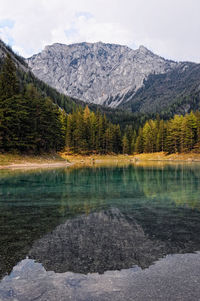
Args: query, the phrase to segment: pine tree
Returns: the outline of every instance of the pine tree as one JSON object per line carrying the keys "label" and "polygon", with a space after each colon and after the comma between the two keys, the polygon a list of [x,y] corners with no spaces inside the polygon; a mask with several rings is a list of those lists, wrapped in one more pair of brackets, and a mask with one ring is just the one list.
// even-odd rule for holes
{"label": "pine tree", "polygon": [[175,115],[173,119],[170,120],[167,124],[167,136],[166,147],[166,151],[169,153],[176,153],[181,151],[181,128],[183,120],[183,116],[181,116]]}
{"label": "pine tree", "polygon": [[19,84],[16,73],[16,68],[14,63],[12,60],[10,55],[8,54],[6,58],[5,59],[1,72],[0,77],[0,99],[1,101],[5,99],[11,98],[11,97],[16,95],[19,94]]}
{"label": "pine tree", "polygon": [[143,128],[143,140],[144,152],[152,152],[156,151],[156,146],[157,132],[157,128],[156,123],[152,120],[150,120],[146,122]]}
{"label": "pine tree", "polygon": [[130,154],[131,152],[131,146],[133,133],[133,129],[131,125],[127,125],[129,126],[126,126],[125,131],[128,142],[128,145],[127,154]]}
{"label": "pine tree", "polygon": [[127,134],[125,133],[122,140],[123,152],[124,154],[128,154],[129,152],[129,141],[127,137]]}
{"label": "pine tree", "polygon": [[[7,55],[2,68],[0,75],[0,140],[0,145],[1,149],[8,151],[10,148],[14,146],[14,141],[18,140],[16,135],[16,128],[20,127],[18,118],[17,118],[19,111],[17,107],[17,99],[16,97],[19,92],[19,86],[16,74],[16,68],[10,56],[11,55]],[[21,107],[19,104],[19,108]]]}
{"label": "pine tree", "polygon": [[132,155],[135,151],[136,137],[137,139],[136,131],[134,130],[133,132],[131,144],[131,153]]}
{"label": "pine tree", "polygon": [[187,152],[192,150],[193,149],[196,142],[197,136],[197,121],[196,117],[192,111],[191,113],[184,116],[183,121],[181,127],[181,151],[183,152]]}
{"label": "pine tree", "polygon": [[195,114],[197,122],[196,137],[196,141],[194,147],[194,151],[198,153],[200,153],[200,113],[198,110]]}
{"label": "pine tree", "polygon": [[111,123],[107,128],[105,132],[105,152],[107,153],[111,153],[113,151],[114,137],[114,127]]}
{"label": "pine tree", "polygon": [[66,147],[69,149],[73,149],[74,147],[73,138],[73,134],[75,126],[74,119],[72,114],[69,114],[67,117],[67,122],[66,137]]}
{"label": "pine tree", "polygon": [[87,150],[90,150],[91,131],[90,115],[90,111],[88,107],[89,106],[86,106],[83,112],[84,129],[84,134],[83,132],[85,143],[85,147],[84,145],[85,151]]}
{"label": "pine tree", "polygon": [[94,112],[91,112],[90,115],[90,137],[89,146],[91,151],[96,151],[97,141],[96,143],[97,135],[97,126],[98,128],[97,122],[97,118]]}
{"label": "pine tree", "polygon": [[31,85],[27,85],[27,87],[23,87],[23,93],[19,94],[19,84],[16,73],[16,68],[10,56],[8,55],[5,60],[0,75],[0,149],[6,151],[34,152],[34,153],[47,152],[54,150],[61,150],[65,144],[65,135],[66,121],[63,113],[49,98],[45,98]]}
{"label": "pine tree", "polygon": [[113,152],[116,153],[120,153],[122,150],[122,141],[121,132],[119,124],[118,125],[114,125],[114,131],[113,146]]}
{"label": "pine tree", "polygon": [[143,131],[141,127],[139,130],[139,132],[136,140],[135,147],[135,152],[138,153],[143,153],[144,149],[143,138]]}
{"label": "pine tree", "polygon": [[160,120],[159,125],[157,136],[156,143],[156,151],[158,152],[162,151],[162,153],[165,149],[166,133],[166,128],[165,124],[163,120]]}
{"label": "pine tree", "polygon": [[107,125],[107,121],[105,115],[103,117],[98,111],[97,120],[98,124],[97,141],[96,139],[97,144],[96,149],[97,147],[97,152],[101,153],[105,153],[105,133]]}

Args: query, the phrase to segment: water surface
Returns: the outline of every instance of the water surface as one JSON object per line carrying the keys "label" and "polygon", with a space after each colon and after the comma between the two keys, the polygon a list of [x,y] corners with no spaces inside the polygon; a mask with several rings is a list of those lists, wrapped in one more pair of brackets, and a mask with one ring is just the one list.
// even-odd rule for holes
{"label": "water surface", "polygon": [[[25,172],[15,172],[1,171],[0,180],[0,300],[78,300],[145,300],[147,297],[156,300],[200,300],[200,253],[200,180],[200,165],[183,165],[149,166],[145,167],[132,165],[128,166],[102,167],[72,169],[68,168],[62,169]],[[177,294],[170,295],[171,289]]]}

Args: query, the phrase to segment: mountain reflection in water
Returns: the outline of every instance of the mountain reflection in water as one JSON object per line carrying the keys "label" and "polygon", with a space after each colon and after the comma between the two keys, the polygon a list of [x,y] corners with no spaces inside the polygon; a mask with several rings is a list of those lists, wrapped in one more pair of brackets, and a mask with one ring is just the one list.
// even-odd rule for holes
{"label": "mountain reflection in water", "polygon": [[42,238],[34,243],[29,253],[30,257],[42,263],[46,270],[50,270],[61,273],[68,271],[72,271],[78,273],[93,273],[95,272],[102,273],[108,270],[118,270],[128,268],[137,265],[143,268],[147,267],[160,257],[167,253],[166,246],[162,241],[154,240],[149,239],[144,233],[142,227],[137,224],[134,219],[130,216],[125,217],[118,209],[110,209],[112,210],[92,213],[88,215],[82,215],[74,219],[69,220],[64,224],[58,226],[53,232],[46,235]]}
{"label": "mountain reflection in water", "polygon": [[200,250],[200,166],[184,165],[151,167],[131,166],[127,167],[66,169],[17,173],[1,172],[0,177],[0,273],[2,277],[11,272],[18,262],[28,257],[41,263],[46,270],[58,273],[71,272],[87,274],[88,273],[102,273],[106,271],[126,269],[137,266],[143,269],[148,267],[161,258],[168,254],[189,253]]}
{"label": "mountain reflection in water", "polygon": [[68,271],[79,273],[103,273],[108,270],[115,270],[126,269],[136,265],[142,268],[147,268],[154,262],[165,255],[175,253],[179,253],[193,251],[189,240],[184,243],[177,238],[175,242],[168,240],[161,240],[144,233],[143,228],[136,221],[132,215],[123,215],[119,209],[114,209],[92,213],[88,215],[85,214],[70,220],[59,226],[54,230],[35,242],[29,253],[29,257],[37,261],[42,263],[46,270],[54,271],[60,273]]}

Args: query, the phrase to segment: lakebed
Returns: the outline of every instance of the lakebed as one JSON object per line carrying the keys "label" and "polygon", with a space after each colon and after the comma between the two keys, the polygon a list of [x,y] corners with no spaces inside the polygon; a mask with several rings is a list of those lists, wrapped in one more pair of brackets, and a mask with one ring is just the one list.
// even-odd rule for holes
{"label": "lakebed", "polygon": [[191,163],[161,164],[157,162],[142,165],[136,164],[80,166],[75,167],[28,170],[0,170],[0,177],[0,300],[24,301],[37,300],[42,301],[73,300],[82,301],[91,300],[95,301],[118,300],[198,300],[200,293],[200,268],[199,264],[200,238],[200,165]]}

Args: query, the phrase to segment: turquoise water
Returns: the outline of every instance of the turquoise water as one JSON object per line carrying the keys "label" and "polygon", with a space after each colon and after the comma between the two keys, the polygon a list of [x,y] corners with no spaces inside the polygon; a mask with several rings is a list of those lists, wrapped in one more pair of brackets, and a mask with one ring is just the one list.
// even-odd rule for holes
{"label": "turquoise water", "polygon": [[[186,254],[200,251],[200,165],[173,165],[145,167],[131,165],[123,167],[101,167],[70,169],[61,169],[25,172],[1,171],[0,176],[0,275],[3,282],[6,276],[13,277],[13,271],[20,262],[29,261],[28,269],[34,273],[34,264],[40,264],[45,271],[62,274],[68,272],[76,273],[84,275],[96,273],[102,275],[110,271],[118,271],[131,269],[142,270],[146,269],[168,255],[175,254]],[[0,286],[0,297],[10,298]]]}

